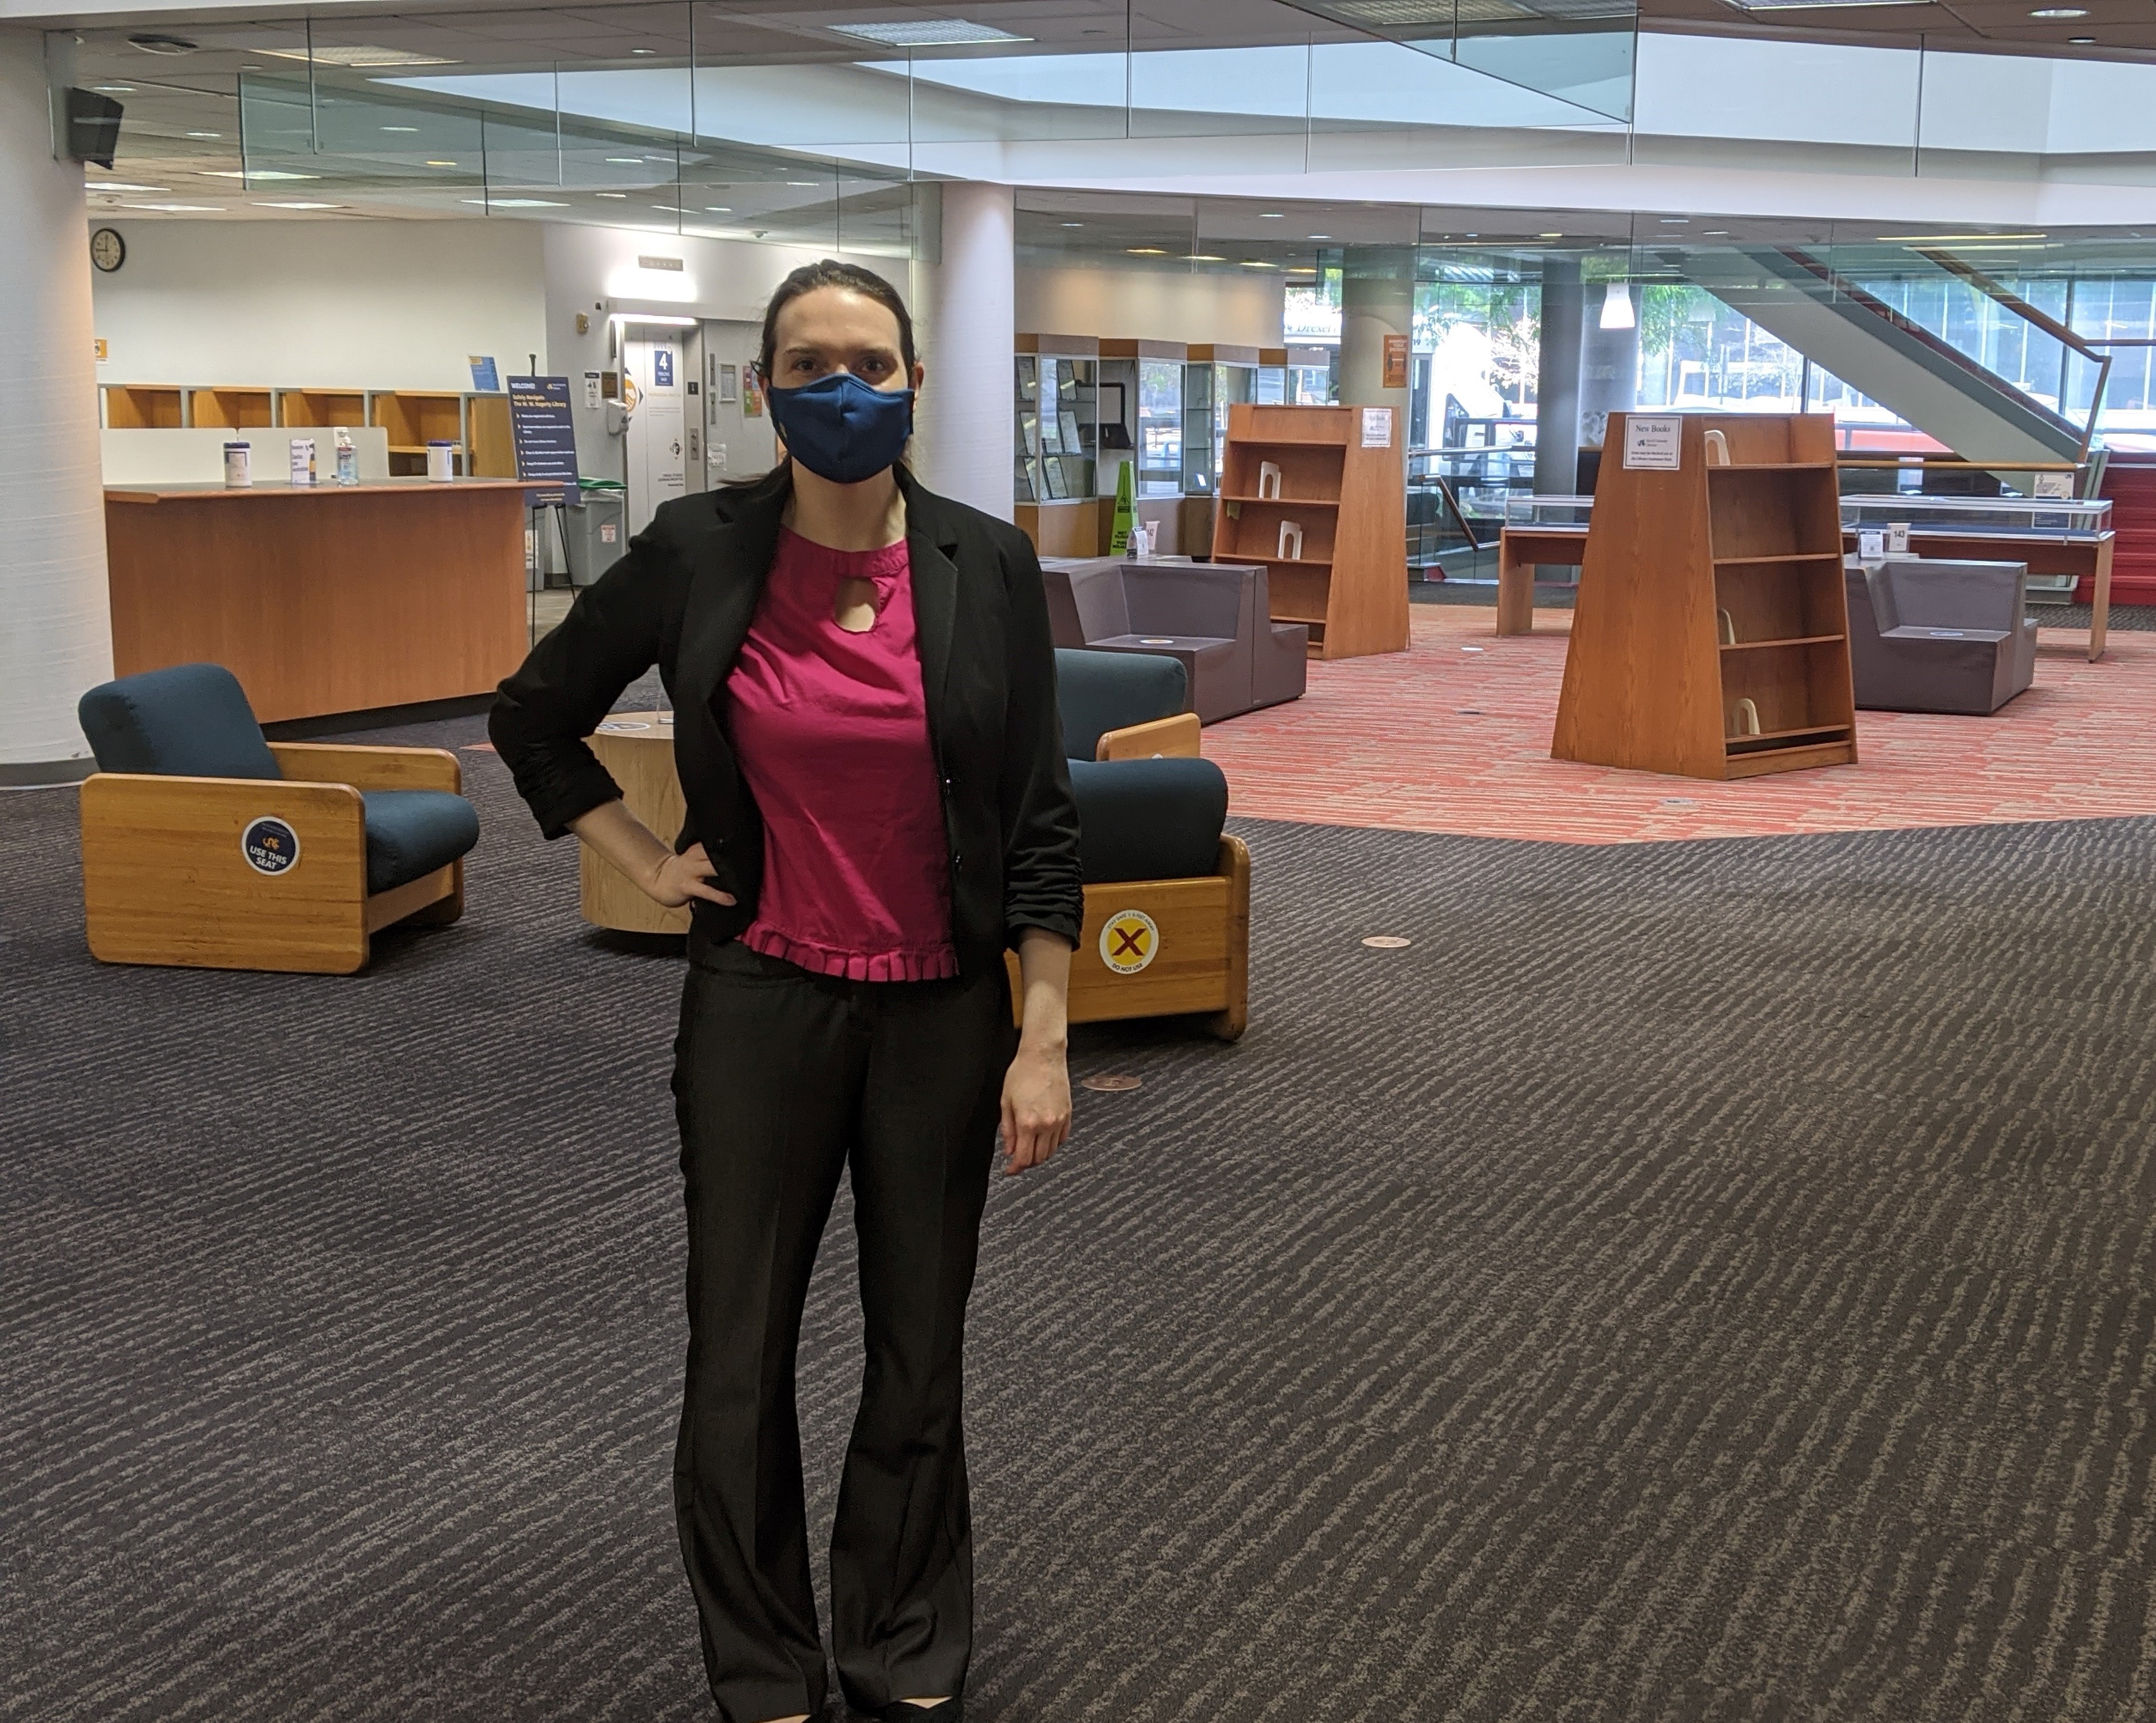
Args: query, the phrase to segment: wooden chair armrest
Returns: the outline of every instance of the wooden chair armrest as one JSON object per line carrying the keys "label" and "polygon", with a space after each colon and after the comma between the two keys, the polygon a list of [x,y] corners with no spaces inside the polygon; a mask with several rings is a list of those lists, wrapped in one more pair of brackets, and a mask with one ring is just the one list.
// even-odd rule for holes
{"label": "wooden chair armrest", "polygon": [[360,790],[431,789],[461,792],[461,767],[454,753],[442,749],[314,743],[271,742],[269,746],[291,781],[347,785]]}
{"label": "wooden chair armrest", "polygon": [[1157,756],[1170,757],[1196,757],[1201,754],[1201,723],[1196,713],[1188,712],[1104,732],[1099,739],[1095,759],[1102,762],[1148,758]]}
{"label": "wooden chair armrest", "polygon": [[130,875],[182,874],[199,885],[221,878],[237,889],[267,878],[249,867],[241,849],[242,834],[258,818],[272,816],[290,826],[300,841],[300,861],[279,882],[308,874],[310,897],[365,898],[366,851],[363,802],[357,790],[346,785],[158,775],[96,773],[85,782],[80,802],[85,874],[119,871]]}

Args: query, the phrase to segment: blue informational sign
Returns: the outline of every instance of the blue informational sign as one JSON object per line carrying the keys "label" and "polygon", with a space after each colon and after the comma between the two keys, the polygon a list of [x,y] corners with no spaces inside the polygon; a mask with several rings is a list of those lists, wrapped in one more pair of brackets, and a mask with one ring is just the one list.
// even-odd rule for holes
{"label": "blue informational sign", "polygon": [[571,407],[570,384],[567,377],[524,377],[508,379],[511,428],[518,479],[547,487],[531,497],[536,505],[559,505],[578,495],[578,469]]}
{"label": "blue informational sign", "polygon": [[670,347],[660,346],[653,350],[654,375],[654,387],[672,387],[675,383],[675,354]]}
{"label": "blue informational sign", "polygon": [[475,392],[492,392],[501,390],[496,360],[491,356],[467,356]]}

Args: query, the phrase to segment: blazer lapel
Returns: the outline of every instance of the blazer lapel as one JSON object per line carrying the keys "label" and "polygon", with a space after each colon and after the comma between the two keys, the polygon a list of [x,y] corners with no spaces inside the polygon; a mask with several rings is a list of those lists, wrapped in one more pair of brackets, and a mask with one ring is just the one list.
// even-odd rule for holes
{"label": "blazer lapel", "polygon": [[729,674],[753,618],[774,551],[788,486],[782,482],[762,485],[741,499],[732,519],[720,523],[698,557],[685,605],[677,651],[676,708],[705,711],[725,676]]}
{"label": "blazer lapel", "polygon": [[943,733],[944,700],[956,624],[960,574],[950,554],[957,546],[957,537],[932,495],[922,490],[902,466],[898,474],[907,506],[909,568],[916,625],[916,647],[921,666],[925,701],[931,735],[940,742]]}

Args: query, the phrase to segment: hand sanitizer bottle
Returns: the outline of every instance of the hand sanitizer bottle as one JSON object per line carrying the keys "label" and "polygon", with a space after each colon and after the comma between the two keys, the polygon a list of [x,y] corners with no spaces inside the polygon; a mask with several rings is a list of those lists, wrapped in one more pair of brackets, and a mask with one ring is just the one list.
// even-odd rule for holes
{"label": "hand sanitizer bottle", "polygon": [[342,427],[334,428],[336,471],[336,484],[345,486],[356,485],[358,482],[356,449],[349,428]]}

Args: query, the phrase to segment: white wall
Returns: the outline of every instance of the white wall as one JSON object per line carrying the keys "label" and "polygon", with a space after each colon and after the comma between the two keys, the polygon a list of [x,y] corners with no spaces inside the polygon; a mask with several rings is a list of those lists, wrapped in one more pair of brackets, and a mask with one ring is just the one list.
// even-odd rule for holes
{"label": "white wall", "polygon": [[1241,276],[1180,273],[1167,269],[1132,269],[1073,266],[1017,271],[1016,327],[1024,332],[1263,346],[1283,346],[1284,280],[1272,272]]}
{"label": "white wall", "polygon": [[536,223],[497,218],[490,221],[108,221],[126,240],[126,264],[95,281],[95,333],[110,344],[99,381],[467,390],[469,355],[494,356],[502,377],[522,372],[532,351],[547,356],[542,228]]}

